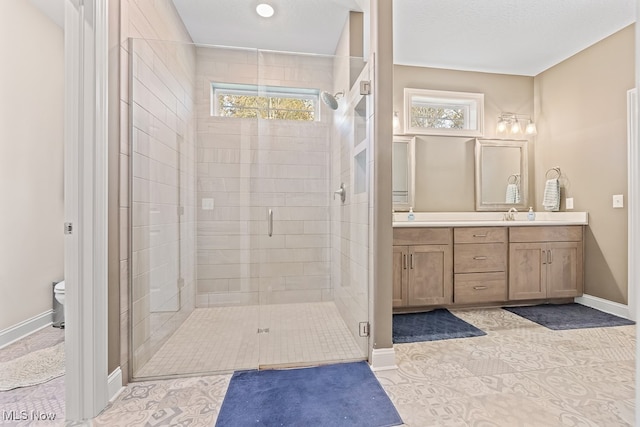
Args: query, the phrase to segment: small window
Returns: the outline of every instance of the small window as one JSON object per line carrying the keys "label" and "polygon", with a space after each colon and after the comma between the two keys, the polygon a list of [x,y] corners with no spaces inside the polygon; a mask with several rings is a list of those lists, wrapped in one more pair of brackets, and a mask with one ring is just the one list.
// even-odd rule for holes
{"label": "small window", "polygon": [[468,93],[414,89],[405,88],[404,92],[405,102],[405,133],[413,134],[461,136],[483,136],[483,113],[484,95],[480,93]]}
{"label": "small window", "polygon": [[317,112],[318,98],[318,90],[310,89],[290,88],[267,86],[219,84],[213,83],[212,88],[212,115],[223,117],[250,118],[303,121],[315,121],[319,119]]}

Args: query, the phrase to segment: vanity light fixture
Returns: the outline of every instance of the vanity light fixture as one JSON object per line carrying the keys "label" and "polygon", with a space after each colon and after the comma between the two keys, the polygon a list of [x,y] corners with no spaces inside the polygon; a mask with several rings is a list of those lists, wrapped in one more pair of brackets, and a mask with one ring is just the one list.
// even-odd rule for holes
{"label": "vanity light fixture", "polygon": [[257,4],[256,11],[261,17],[268,18],[272,17],[274,14],[274,8],[270,5],[266,3]]}
{"label": "vanity light fixture", "polygon": [[498,117],[498,122],[496,128],[497,135],[502,135],[508,132],[511,135],[516,135],[521,134],[523,129],[520,120],[527,120],[528,122],[524,131],[526,135],[536,135],[537,133],[536,125],[528,115],[520,115],[513,113],[501,113]]}

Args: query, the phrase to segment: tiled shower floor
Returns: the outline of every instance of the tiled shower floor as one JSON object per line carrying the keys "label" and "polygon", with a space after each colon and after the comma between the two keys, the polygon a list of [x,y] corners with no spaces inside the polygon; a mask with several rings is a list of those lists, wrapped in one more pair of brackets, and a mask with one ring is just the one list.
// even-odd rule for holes
{"label": "tiled shower floor", "polygon": [[[323,362],[349,361],[366,359],[366,355],[353,338],[333,302],[207,308],[197,308],[149,361],[134,376],[139,378],[229,371],[262,367],[275,367],[298,366]],[[258,329],[267,328],[268,332],[258,333]]]}

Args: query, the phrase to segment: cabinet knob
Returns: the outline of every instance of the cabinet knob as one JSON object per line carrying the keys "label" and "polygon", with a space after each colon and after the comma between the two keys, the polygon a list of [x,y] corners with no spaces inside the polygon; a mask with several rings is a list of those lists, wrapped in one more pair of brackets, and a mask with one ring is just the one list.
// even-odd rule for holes
{"label": "cabinet knob", "polygon": [[487,237],[487,234],[473,234],[473,237]]}
{"label": "cabinet knob", "polygon": [[485,290],[489,287],[485,286],[474,286],[474,290]]}
{"label": "cabinet knob", "polygon": [[473,259],[476,260],[485,260],[488,258],[485,256],[474,256]]}

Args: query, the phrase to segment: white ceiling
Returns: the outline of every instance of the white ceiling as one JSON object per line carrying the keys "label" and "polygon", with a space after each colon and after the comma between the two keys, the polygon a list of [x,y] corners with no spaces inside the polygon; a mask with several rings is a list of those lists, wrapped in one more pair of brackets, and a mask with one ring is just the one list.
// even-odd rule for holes
{"label": "white ceiling", "polygon": [[[635,21],[635,0],[393,0],[394,60],[397,64],[534,76]],[[173,0],[194,42],[198,43],[324,54],[333,54],[349,10],[363,10],[368,4],[368,0],[267,0],[276,10],[274,17],[269,19],[259,17],[255,12],[255,5],[264,0]],[[29,0],[63,27],[63,0]]]}
{"label": "white ceiling", "polygon": [[[535,75],[623,28],[635,21],[635,0],[393,0],[394,26],[394,62],[398,64],[523,75]],[[272,19],[260,18],[255,12],[256,0],[173,0],[195,43],[248,47],[288,51],[333,54],[348,11],[361,9],[367,0],[266,0],[277,9]]]}
{"label": "white ceiling", "polygon": [[[359,10],[358,0],[196,0],[172,0],[195,43],[204,44],[257,48],[261,49],[326,54],[330,55],[334,54],[337,43],[350,10]],[[266,19],[257,15],[255,8],[258,3],[269,3],[276,9],[273,17]]]}
{"label": "white ceiling", "polygon": [[533,76],[541,72],[623,28],[635,21],[635,0],[394,0],[394,62],[398,64],[424,66]]}

